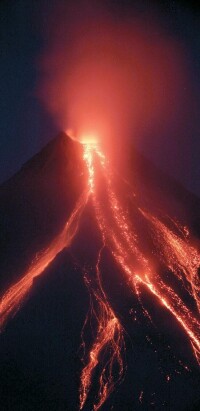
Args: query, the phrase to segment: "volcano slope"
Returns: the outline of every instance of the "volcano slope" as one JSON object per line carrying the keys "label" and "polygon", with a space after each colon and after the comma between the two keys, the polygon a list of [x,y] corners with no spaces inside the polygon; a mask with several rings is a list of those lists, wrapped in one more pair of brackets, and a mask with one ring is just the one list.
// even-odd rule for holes
{"label": "volcano slope", "polygon": [[0,187],[0,239],[1,243],[0,266],[0,275],[2,301],[0,314],[1,336],[0,344],[1,386],[1,410],[8,410],[111,410],[166,410],[179,411],[199,409],[199,329],[198,320],[199,298],[199,227],[200,201],[171,178],[165,175],[134,149],[129,158],[129,166],[124,174],[109,169],[105,157],[94,147],[83,147],[62,133],[30,161],[13,177]]}

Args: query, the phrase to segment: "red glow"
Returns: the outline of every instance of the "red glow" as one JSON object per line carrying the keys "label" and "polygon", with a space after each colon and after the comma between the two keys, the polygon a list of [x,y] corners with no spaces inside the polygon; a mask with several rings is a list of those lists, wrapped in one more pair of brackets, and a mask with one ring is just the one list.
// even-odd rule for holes
{"label": "red glow", "polygon": [[151,22],[137,17],[132,21],[113,21],[100,6],[97,14],[94,6],[84,6],[78,17],[72,9],[68,14],[69,20],[63,21],[63,17],[59,17],[62,30],[53,27],[49,28],[52,36],[50,43],[41,60],[41,66],[42,74],[38,94],[63,130],[72,130],[69,135],[75,134],[77,139],[81,141],[82,136],[96,135],[104,150],[109,151],[109,156],[120,151],[120,147],[124,146],[124,140],[135,138],[142,138],[144,126],[149,131],[156,125],[169,122],[180,115],[180,109],[184,104],[183,90],[187,87],[188,80],[184,54],[180,44],[167,35],[158,23],[154,17]]}

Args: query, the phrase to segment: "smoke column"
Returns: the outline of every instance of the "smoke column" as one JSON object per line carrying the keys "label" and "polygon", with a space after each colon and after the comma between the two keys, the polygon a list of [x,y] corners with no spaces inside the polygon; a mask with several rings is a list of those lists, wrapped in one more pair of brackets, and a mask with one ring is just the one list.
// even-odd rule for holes
{"label": "smoke column", "polygon": [[67,131],[69,135],[74,136],[80,140],[87,136],[93,136],[108,150],[110,155],[118,153],[121,163],[126,155],[127,141],[140,139],[147,130],[152,130],[160,124],[171,121],[180,115],[180,106],[184,105],[183,89],[187,84],[187,72],[184,54],[180,44],[169,36],[161,26],[156,15],[141,16],[136,14],[130,18],[120,17],[111,13],[102,6],[102,2],[93,2],[89,5],[83,1],[72,7],[60,3],[53,11],[48,25],[46,45],[40,60],[41,79],[38,88],[38,94],[61,128]]}

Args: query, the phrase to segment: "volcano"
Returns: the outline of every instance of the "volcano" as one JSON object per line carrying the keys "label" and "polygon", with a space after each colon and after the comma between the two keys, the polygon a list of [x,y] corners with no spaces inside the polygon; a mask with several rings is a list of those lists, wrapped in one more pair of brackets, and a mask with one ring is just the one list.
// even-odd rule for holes
{"label": "volcano", "polygon": [[2,185],[0,189],[0,239],[1,243],[0,264],[1,305],[0,314],[1,410],[35,410],[68,411],[83,410],[145,411],[149,410],[194,411],[200,408],[199,389],[200,375],[199,370],[200,352],[199,317],[199,274],[200,200],[173,179],[162,172],[135,149],[130,149],[124,174],[118,171],[117,163],[111,165],[95,143],[81,144],[73,140],[64,133],[60,134],[39,153],[26,163],[16,175]]}

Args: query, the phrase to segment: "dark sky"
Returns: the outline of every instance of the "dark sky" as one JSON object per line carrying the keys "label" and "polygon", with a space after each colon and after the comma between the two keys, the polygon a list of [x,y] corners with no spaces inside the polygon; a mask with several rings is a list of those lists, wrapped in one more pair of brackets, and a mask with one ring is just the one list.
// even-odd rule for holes
{"label": "dark sky", "polygon": [[[39,72],[38,67],[38,60],[45,48],[46,30],[51,9],[58,2],[54,0],[46,1],[7,0],[0,3],[0,32],[1,51],[0,84],[1,117],[0,128],[0,183],[16,172],[22,164],[38,151],[60,131],[58,126],[52,117],[47,112],[38,99],[35,92],[38,81]],[[199,155],[200,151],[200,141],[199,137],[200,125],[199,105],[200,101],[200,88],[199,84],[200,64],[200,8],[190,1],[179,2],[171,1],[162,1],[162,7],[155,2],[139,1],[112,1],[106,2],[111,12],[120,19],[134,11],[150,13],[155,9],[159,16],[161,23],[165,25],[169,35],[180,41],[184,48],[187,57],[190,74],[190,80],[191,88],[187,111],[177,123],[170,124],[156,135],[148,136],[147,140],[139,143],[140,149],[157,164],[180,181],[192,191],[200,195],[200,187],[199,183],[200,171]]]}

